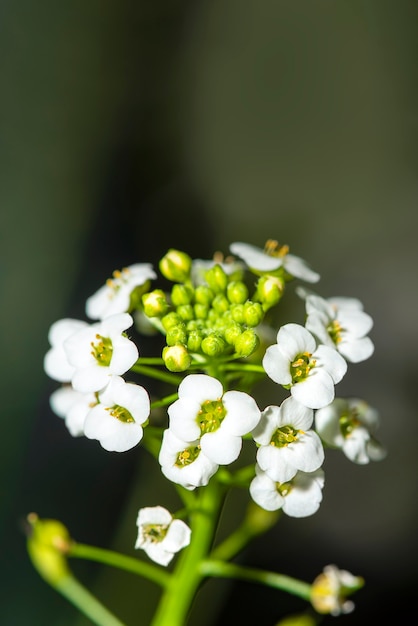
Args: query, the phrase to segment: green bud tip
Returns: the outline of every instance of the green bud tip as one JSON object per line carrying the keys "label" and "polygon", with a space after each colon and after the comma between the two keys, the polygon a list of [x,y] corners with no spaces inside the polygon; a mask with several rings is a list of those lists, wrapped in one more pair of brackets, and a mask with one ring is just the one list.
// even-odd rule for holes
{"label": "green bud tip", "polygon": [[47,519],[41,521],[36,513],[30,513],[27,517],[29,528],[27,547],[29,555],[34,566],[38,572],[47,582],[53,586],[58,586],[62,580],[72,575],[71,574],[67,564],[66,556],[70,549],[72,541],[67,529],[60,521]]}
{"label": "green bud tip", "polygon": [[160,270],[164,277],[173,282],[183,283],[189,279],[192,265],[192,259],[185,253],[171,248],[160,261],[159,266]]}
{"label": "green bud tip", "polygon": [[147,293],[142,296],[142,300],[143,308],[145,315],[149,317],[159,317],[164,316],[167,310],[168,306],[165,294],[162,290],[157,289],[151,292]]}
{"label": "green bud tip", "polygon": [[178,344],[180,345],[167,346],[163,348],[162,357],[164,361],[165,365],[169,371],[174,372],[181,372],[187,370],[191,364],[192,360],[190,355],[187,349],[184,345]]}

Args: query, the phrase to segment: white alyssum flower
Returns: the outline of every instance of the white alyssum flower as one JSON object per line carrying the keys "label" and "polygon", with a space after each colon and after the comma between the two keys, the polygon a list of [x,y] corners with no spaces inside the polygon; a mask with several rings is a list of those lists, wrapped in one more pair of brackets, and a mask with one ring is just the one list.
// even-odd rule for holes
{"label": "white alyssum flower", "polygon": [[112,376],[107,386],[98,395],[99,402],[87,414],[84,425],[84,433],[87,438],[98,440],[103,448],[108,451],[123,452],[133,448],[141,441],[143,434],[143,425],[148,419],[150,412],[150,400],[147,391],[141,386],[134,383],[126,382],[119,376]]}
{"label": "white alyssum flower", "polygon": [[50,378],[63,383],[70,382],[75,371],[75,367],[69,363],[67,355],[64,349],[64,341],[77,331],[88,326],[87,322],[80,320],[69,318],[65,318],[57,321],[52,324],[49,330],[48,335],[49,342],[51,347],[45,355],[43,363],[45,372]]}
{"label": "white alyssum flower", "polygon": [[293,277],[301,279],[307,282],[314,283],[320,279],[320,275],[312,270],[303,259],[289,253],[289,249],[287,245],[281,246],[274,240],[267,240],[264,250],[253,245],[241,242],[235,242],[230,245],[230,251],[235,255],[241,258],[252,271],[263,273],[268,273],[275,272],[281,268],[288,274]]}
{"label": "white alyssum flower", "polygon": [[74,390],[71,385],[65,384],[51,394],[50,399],[50,404],[51,408],[57,415],[65,420],[66,427],[73,437],[78,437],[84,435],[84,425],[86,417],[90,410],[98,403],[97,394],[92,392],[84,393]]}
{"label": "white alyssum flower", "polygon": [[321,439],[311,427],[313,422],[313,410],[302,405],[290,396],[279,406],[269,406],[262,412],[260,422],[252,433],[253,438],[260,446],[257,451],[257,462],[259,466],[272,480],[282,483],[288,481],[294,477],[298,470],[305,472],[311,472],[317,470],[322,464],[324,460],[324,452]]}
{"label": "white alyssum flower", "polygon": [[373,318],[363,311],[363,306],[358,299],[350,298],[332,298],[326,299],[313,294],[308,294],[305,301],[307,316],[305,326],[317,339],[322,344],[335,348],[346,360],[355,363],[368,359],[374,353],[374,344],[367,335],[373,326]]}
{"label": "white alyssum flower", "polygon": [[271,511],[282,509],[284,513],[291,517],[295,517],[300,518],[309,516],[315,513],[319,508],[322,498],[322,491],[324,484],[324,473],[321,468],[309,473],[298,471],[294,477],[290,480],[282,483],[273,480],[256,464],[256,475],[251,482],[249,489],[252,499],[261,507],[266,510]]}
{"label": "white alyssum flower", "polygon": [[348,570],[343,570],[331,564],[324,567],[323,572],[317,576],[312,585],[311,594],[311,601],[312,605],[317,612],[323,614],[329,614],[336,616],[349,613],[353,611],[355,606],[352,601],[347,599],[347,596],[362,587],[364,583],[363,578],[352,574]]}
{"label": "white alyssum flower", "polygon": [[135,344],[122,333],[133,324],[133,319],[127,312],[109,317],[101,321],[82,328],[69,336],[64,342],[64,348],[68,361],[75,368],[71,380],[74,389],[83,392],[99,391],[109,383],[111,376],[124,374],[138,360],[138,350]]}
{"label": "white alyssum flower", "polygon": [[223,387],[219,379],[203,374],[192,374],[185,377],[180,384],[178,390],[178,399],[168,409],[170,421],[169,428],[176,436],[185,441],[192,441],[199,440],[202,452],[216,464],[230,464],[238,458],[242,445],[242,436],[252,431],[259,422],[261,413],[254,399],[249,395],[243,392],[231,390],[223,394]]}
{"label": "white alyssum flower", "polygon": [[112,315],[128,312],[130,307],[132,292],[139,287],[145,285],[148,281],[157,278],[156,274],[151,264],[147,263],[138,263],[113,272],[113,276],[91,296],[86,300],[86,313],[89,318],[95,320],[101,320]]}
{"label": "white alyssum flower", "polygon": [[183,521],[178,519],[174,519],[168,510],[160,506],[140,508],[137,518],[138,534],[134,548],[144,550],[150,559],[161,565],[166,566],[170,563],[175,554],[185,547],[189,545],[191,537],[191,530],[187,524]]}
{"label": "white alyssum flower", "polygon": [[313,335],[303,326],[293,323],[288,323],[280,328],[277,335],[277,343],[267,348],[262,364],[269,377],[275,382],[289,389],[292,396],[302,404],[309,408],[316,409],[324,407],[334,399],[335,393],[334,385],[342,379],[347,370],[347,364],[345,360],[335,349],[322,345],[318,345]]}
{"label": "white alyssum flower", "polygon": [[171,481],[184,487],[189,490],[194,490],[196,487],[205,486],[209,483],[210,478],[217,472],[219,465],[207,457],[201,449],[199,440],[191,441],[185,441],[178,438],[169,428],[164,431],[162,439],[162,443],[159,454],[159,461],[163,475]]}
{"label": "white alyssum flower", "polygon": [[367,464],[371,460],[375,461],[382,460],[386,455],[386,450],[375,438],[375,434],[379,426],[380,420],[378,411],[363,400],[356,398],[335,398],[331,404],[317,411],[315,415],[315,425],[318,434],[325,443],[332,447],[341,449],[347,458],[357,464]]}

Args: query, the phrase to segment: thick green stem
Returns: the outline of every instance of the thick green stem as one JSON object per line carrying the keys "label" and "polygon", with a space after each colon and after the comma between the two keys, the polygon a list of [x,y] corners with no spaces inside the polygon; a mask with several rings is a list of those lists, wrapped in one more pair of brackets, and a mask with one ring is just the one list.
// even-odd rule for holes
{"label": "thick green stem", "polygon": [[211,549],[219,518],[224,500],[225,490],[224,486],[213,480],[200,493],[196,508],[190,514],[190,524],[192,532],[190,545],[181,553],[175,569],[162,597],[152,622],[151,626],[185,626],[189,612],[198,590],[205,576],[200,566],[201,561],[207,557]]}
{"label": "thick green stem", "polygon": [[200,567],[201,573],[206,576],[230,578],[245,580],[255,582],[275,588],[300,597],[305,600],[309,601],[311,593],[311,585],[303,581],[284,575],[255,568],[246,567],[232,563],[227,563],[223,561],[208,560],[201,562]]}

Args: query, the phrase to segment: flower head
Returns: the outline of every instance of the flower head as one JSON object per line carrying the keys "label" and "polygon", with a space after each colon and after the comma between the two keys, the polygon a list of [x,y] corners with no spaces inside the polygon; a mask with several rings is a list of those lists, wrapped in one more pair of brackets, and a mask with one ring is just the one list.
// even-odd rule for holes
{"label": "flower head", "polygon": [[159,506],[145,507],[140,509],[137,516],[138,536],[136,541],[135,548],[144,550],[150,559],[164,566],[168,565],[176,553],[189,544],[191,536],[191,531],[187,524],[181,520],[173,518],[169,511],[163,507]]}
{"label": "flower head", "polygon": [[260,416],[260,411],[254,399],[246,393],[238,391],[227,391],[224,395],[222,384],[218,379],[202,374],[192,374],[185,377],[179,386],[178,393],[179,398],[168,409],[170,420],[170,429],[176,436],[185,441],[193,441],[198,440],[203,453],[216,464],[228,464],[234,461],[239,455],[242,445],[242,436],[252,431],[258,423]]}
{"label": "flower head", "polygon": [[322,469],[318,469],[313,472],[307,473],[299,471],[296,474],[290,481],[282,482],[277,482],[272,479],[256,464],[256,475],[250,483],[250,494],[253,500],[261,507],[269,511],[273,511],[282,509],[284,513],[291,517],[306,517],[315,513],[318,509],[322,500],[322,490],[324,483],[324,473]]}
{"label": "flower head", "polygon": [[336,616],[352,612],[354,608],[354,603],[346,597],[363,586],[364,581],[361,577],[355,576],[346,570],[340,570],[334,565],[327,565],[319,576],[314,581],[312,585],[311,596],[311,602],[316,611],[322,614],[330,614]]}
{"label": "flower head", "polygon": [[143,387],[133,383],[128,383],[118,376],[112,376],[109,383],[102,392],[98,394],[99,401],[86,415],[84,426],[84,433],[87,438],[98,440],[103,448],[109,451],[124,452],[136,446],[142,438],[143,434],[142,424],[147,420],[150,413],[150,400],[147,392]]}
{"label": "flower head", "polygon": [[357,299],[345,298],[325,299],[310,293],[306,298],[306,306],[307,318],[305,324],[306,328],[323,344],[334,348],[346,359],[351,362],[359,362],[367,359],[373,354],[374,346],[370,338],[366,336],[373,326],[373,320],[363,309],[362,305]]}
{"label": "flower head", "polygon": [[164,431],[159,456],[159,461],[163,475],[174,483],[179,484],[189,490],[194,490],[196,487],[205,486],[209,483],[210,478],[217,472],[219,465],[207,457],[202,450],[200,444],[199,440],[191,441],[185,441],[179,438],[169,428]]}
{"label": "flower head", "polygon": [[288,276],[302,279],[307,282],[313,283],[317,282],[320,278],[319,274],[310,269],[304,260],[289,253],[289,246],[280,246],[275,240],[268,240],[264,249],[259,248],[250,244],[239,242],[231,243],[230,248],[231,252],[245,261],[248,267],[257,273],[273,273],[280,269],[285,272]]}
{"label": "flower head", "polygon": [[127,312],[109,317],[102,321],[82,328],[68,337],[64,342],[64,350],[69,362],[74,369],[71,381],[75,390],[85,392],[102,390],[108,383],[111,376],[124,374],[138,359],[138,350],[135,344],[123,335],[123,331],[130,327],[133,323],[133,319]]}
{"label": "flower head", "polygon": [[292,322],[281,327],[277,335],[277,343],[267,348],[263,361],[263,367],[270,378],[277,383],[289,388],[292,396],[303,405],[314,409],[324,407],[334,399],[335,391],[333,386],[342,379],[347,369],[347,364],[343,357],[335,350],[327,346],[318,345],[313,335],[304,327]]}
{"label": "flower head", "polygon": [[373,437],[379,425],[379,412],[362,400],[355,398],[336,398],[331,404],[317,411],[315,415],[315,423],[318,434],[328,445],[341,449],[347,458],[357,464],[367,464],[371,460],[377,461],[383,459],[386,455],[386,449]]}
{"label": "flower head", "polygon": [[319,437],[315,431],[311,429],[313,418],[313,410],[302,405],[290,396],[279,406],[269,406],[262,412],[259,424],[252,433],[254,439],[260,446],[257,452],[257,462],[260,467],[272,480],[282,483],[288,481],[294,477],[298,470],[309,472],[315,471],[322,465],[324,458],[323,446]]}
{"label": "flower head", "polygon": [[146,288],[148,281],[156,278],[156,274],[153,269],[151,264],[147,263],[137,263],[113,272],[113,276],[107,280],[105,284],[91,296],[86,300],[86,313],[88,317],[94,320],[101,320],[112,315],[128,312],[130,308],[132,295],[141,287]]}

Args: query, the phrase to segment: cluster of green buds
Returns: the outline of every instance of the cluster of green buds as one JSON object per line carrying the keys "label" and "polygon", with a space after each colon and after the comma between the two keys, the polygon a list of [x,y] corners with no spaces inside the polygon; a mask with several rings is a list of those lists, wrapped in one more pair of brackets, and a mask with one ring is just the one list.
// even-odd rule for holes
{"label": "cluster of green buds", "polygon": [[[192,260],[186,253],[172,249],[160,260],[159,267],[164,277],[174,283],[169,293],[156,289],[143,295],[142,300],[143,312],[165,334],[166,342],[162,356],[168,370],[176,372],[184,371],[190,367],[193,357],[198,359],[219,358],[230,355],[236,358],[251,356],[259,345],[259,337],[254,329],[263,321],[266,311],[279,300],[283,289],[273,277],[262,276],[258,278],[251,299],[249,288],[243,279],[244,275],[242,269],[227,274],[220,263],[216,263],[204,272],[204,279],[194,284],[192,278]],[[271,280],[277,285],[275,292]]]}

